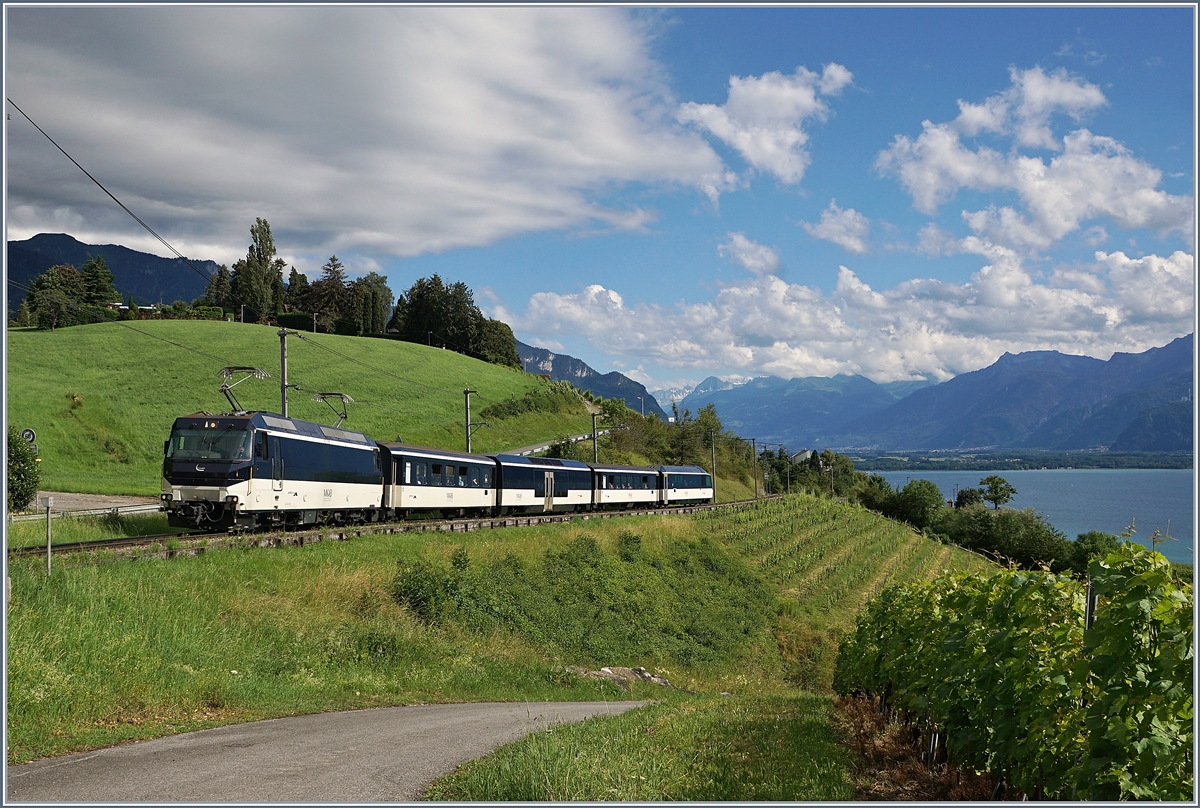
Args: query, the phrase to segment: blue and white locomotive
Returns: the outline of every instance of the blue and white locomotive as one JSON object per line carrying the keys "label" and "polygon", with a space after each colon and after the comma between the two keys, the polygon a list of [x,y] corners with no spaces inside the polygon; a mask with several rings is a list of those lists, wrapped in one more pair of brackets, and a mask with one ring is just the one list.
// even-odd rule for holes
{"label": "blue and white locomotive", "polygon": [[378,443],[361,433],[260,411],[217,416],[202,412],[176,419],[165,447],[161,497],[171,525],[212,531],[263,526],[302,526],[324,521],[343,523],[374,522],[436,511],[445,516],[580,512],[603,509],[692,504],[714,500],[712,477],[699,466],[636,467],[588,464],[573,460],[501,454],[478,455],[399,443]]}

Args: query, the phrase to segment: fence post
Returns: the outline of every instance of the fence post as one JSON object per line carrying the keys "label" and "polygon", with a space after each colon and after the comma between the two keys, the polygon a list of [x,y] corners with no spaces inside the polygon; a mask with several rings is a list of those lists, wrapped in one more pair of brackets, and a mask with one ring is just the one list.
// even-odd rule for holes
{"label": "fence post", "polygon": [[52,534],[51,525],[52,520],[51,515],[51,508],[53,504],[53,497],[44,497],[42,503],[46,509],[46,556],[47,576],[49,577],[51,573],[51,538]]}

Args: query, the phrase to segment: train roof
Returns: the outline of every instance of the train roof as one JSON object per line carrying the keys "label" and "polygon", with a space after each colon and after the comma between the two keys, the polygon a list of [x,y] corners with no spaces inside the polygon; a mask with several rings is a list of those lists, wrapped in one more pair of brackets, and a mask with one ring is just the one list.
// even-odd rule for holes
{"label": "train roof", "polygon": [[692,465],[686,466],[672,466],[664,465],[659,467],[660,470],[666,473],[697,473],[708,474],[707,470],[699,466]]}
{"label": "train roof", "polygon": [[204,424],[211,424],[210,428],[232,427],[241,429],[254,428],[268,429],[327,440],[351,443],[361,446],[374,446],[374,441],[363,433],[314,423],[292,418],[286,418],[280,414],[261,412],[248,412],[230,415],[214,415],[204,411],[176,418],[175,425],[184,425],[204,428]]}
{"label": "train roof", "polygon": [[634,466],[603,464],[588,464],[594,469],[598,471],[610,471],[630,473],[631,472],[646,472],[659,473],[659,467]]}
{"label": "train roof", "polygon": [[530,465],[548,468],[555,468],[562,467],[583,470],[591,470],[589,465],[579,461],[568,459],[534,457],[506,454],[498,454],[494,456],[496,460],[505,465]]}
{"label": "train roof", "polygon": [[464,460],[475,462],[492,463],[493,459],[489,456],[480,455],[453,450],[421,446],[397,442],[380,443],[380,445],[393,454],[408,454],[426,456],[425,455]]}

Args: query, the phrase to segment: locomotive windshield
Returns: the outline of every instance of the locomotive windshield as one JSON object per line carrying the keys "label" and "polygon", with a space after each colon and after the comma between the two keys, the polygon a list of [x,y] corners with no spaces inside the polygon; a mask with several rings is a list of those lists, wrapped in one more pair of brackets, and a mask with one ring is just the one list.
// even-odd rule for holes
{"label": "locomotive windshield", "polygon": [[182,459],[204,459],[233,461],[250,459],[250,431],[229,426],[215,429],[175,427],[172,431],[166,454],[167,458]]}

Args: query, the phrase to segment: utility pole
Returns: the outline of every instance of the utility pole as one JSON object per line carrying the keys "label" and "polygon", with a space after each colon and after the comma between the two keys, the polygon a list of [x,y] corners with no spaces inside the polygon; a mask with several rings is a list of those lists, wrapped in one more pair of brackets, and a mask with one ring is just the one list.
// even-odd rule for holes
{"label": "utility pole", "polygon": [[293,333],[285,328],[281,328],[278,332],[280,335],[280,413],[284,418],[288,418],[288,335]]}
{"label": "utility pole", "polygon": [[636,396],[640,403],[640,413],[642,418],[645,418],[644,411],[644,400],[642,396]]}
{"label": "utility pole", "polygon": [[710,431],[711,457],[711,461],[713,484],[713,501],[716,502],[716,472],[715,449],[715,431]]}
{"label": "utility pole", "polygon": [[757,456],[756,439],[752,439],[753,463],[754,491],[754,498],[758,499],[758,487],[757,464]]}
{"label": "utility pole", "polygon": [[244,308],[245,306],[243,302],[240,306],[240,322],[244,324]]}
{"label": "utility pole", "polygon": [[317,314],[315,311],[312,313],[313,325],[313,334],[317,333]]}
{"label": "utility pole", "polygon": [[600,415],[599,413],[592,413],[593,428],[592,431],[594,455],[593,460],[594,463],[598,463],[598,443],[597,420]]}
{"label": "utility pole", "polygon": [[470,389],[464,389],[465,409],[466,439],[466,452],[470,453],[472,449],[471,444],[471,423],[469,398],[470,394],[478,392]]}

